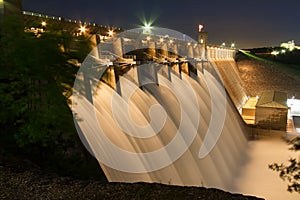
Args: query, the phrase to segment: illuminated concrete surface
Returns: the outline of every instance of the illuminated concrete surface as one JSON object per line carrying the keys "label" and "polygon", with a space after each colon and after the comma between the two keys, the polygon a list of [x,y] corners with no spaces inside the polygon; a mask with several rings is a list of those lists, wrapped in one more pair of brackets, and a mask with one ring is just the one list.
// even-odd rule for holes
{"label": "illuminated concrete surface", "polygon": [[246,103],[243,107],[242,110],[242,116],[244,120],[247,124],[254,124],[255,120],[255,115],[256,107],[255,107],[258,100],[256,97],[252,97],[248,99]]}

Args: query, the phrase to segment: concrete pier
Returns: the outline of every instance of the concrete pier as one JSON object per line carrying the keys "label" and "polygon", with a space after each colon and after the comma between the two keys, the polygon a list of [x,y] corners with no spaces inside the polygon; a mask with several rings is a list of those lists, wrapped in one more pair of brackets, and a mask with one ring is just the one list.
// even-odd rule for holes
{"label": "concrete pier", "polygon": [[[126,71],[126,68],[134,68],[135,80],[136,84],[140,87],[150,82],[152,83],[159,84],[157,76],[157,72],[161,74],[172,81],[172,76],[178,76],[181,80],[182,76],[182,72],[190,76],[198,76],[198,73],[204,73],[205,70],[214,74],[219,73],[207,62],[226,62],[229,60],[233,60],[235,53],[235,49],[217,46],[207,45],[208,33],[201,30],[199,33],[198,42],[183,39],[173,38],[158,35],[130,32],[126,33],[126,37],[121,36],[117,36],[105,41],[105,45],[111,46],[111,53],[114,57],[113,64],[107,71],[108,75],[105,75],[105,81],[120,94],[122,90],[118,84],[119,77]],[[91,38],[98,43],[96,45],[104,45],[97,36]],[[99,54],[99,58],[102,59],[101,48],[98,48]],[[129,57],[125,54],[131,52]]]}

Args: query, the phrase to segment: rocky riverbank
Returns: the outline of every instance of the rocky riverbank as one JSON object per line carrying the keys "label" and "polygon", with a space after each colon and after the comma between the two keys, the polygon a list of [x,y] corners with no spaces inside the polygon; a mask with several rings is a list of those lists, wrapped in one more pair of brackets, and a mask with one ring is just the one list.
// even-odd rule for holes
{"label": "rocky riverbank", "polygon": [[82,199],[119,199],[123,200],[134,199],[195,199],[216,200],[220,199],[224,200],[249,200],[260,199],[255,197],[246,196],[238,194],[233,194],[216,189],[211,189],[195,187],[186,187],[172,186],[159,184],[139,183],[129,184],[131,183],[105,183],[97,181],[87,180],[80,180],[67,177],[61,177],[55,174],[42,171],[39,167],[29,161],[14,159],[9,159],[0,157],[0,199]]}

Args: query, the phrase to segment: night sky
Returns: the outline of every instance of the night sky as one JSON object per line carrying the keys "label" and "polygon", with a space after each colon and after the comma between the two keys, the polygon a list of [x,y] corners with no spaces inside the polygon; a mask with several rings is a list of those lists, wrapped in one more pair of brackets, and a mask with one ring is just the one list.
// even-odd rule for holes
{"label": "night sky", "polygon": [[205,1],[201,0],[142,0],[54,0],[47,1],[34,0],[23,0],[23,10],[41,13],[71,19],[98,23],[96,24],[107,25],[129,29],[136,28],[143,24],[143,19],[150,20],[154,20],[153,26],[157,26],[176,30],[197,39],[197,27],[199,23],[204,25],[209,34],[209,44],[220,44],[225,41],[227,45],[235,41],[237,47],[243,48],[269,46],[279,46],[281,42],[286,42],[290,40],[295,40],[296,44],[300,45],[300,0],[247,0],[243,1],[237,0],[209,0]]}

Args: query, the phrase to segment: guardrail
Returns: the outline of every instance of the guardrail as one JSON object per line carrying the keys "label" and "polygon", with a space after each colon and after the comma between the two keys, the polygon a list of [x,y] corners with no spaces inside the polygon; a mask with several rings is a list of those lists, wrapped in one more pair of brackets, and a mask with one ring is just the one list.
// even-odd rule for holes
{"label": "guardrail", "polygon": [[55,20],[67,22],[72,23],[84,24],[86,25],[98,27],[105,28],[110,28],[114,30],[121,30],[121,28],[113,27],[106,25],[99,25],[95,23],[88,22],[84,22],[80,20],[64,19],[66,18],[60,17],[52,16],[38,13],[26,11],[23,11],[23,15],[31,16],[35,17],[39,17],[42,18]]}

